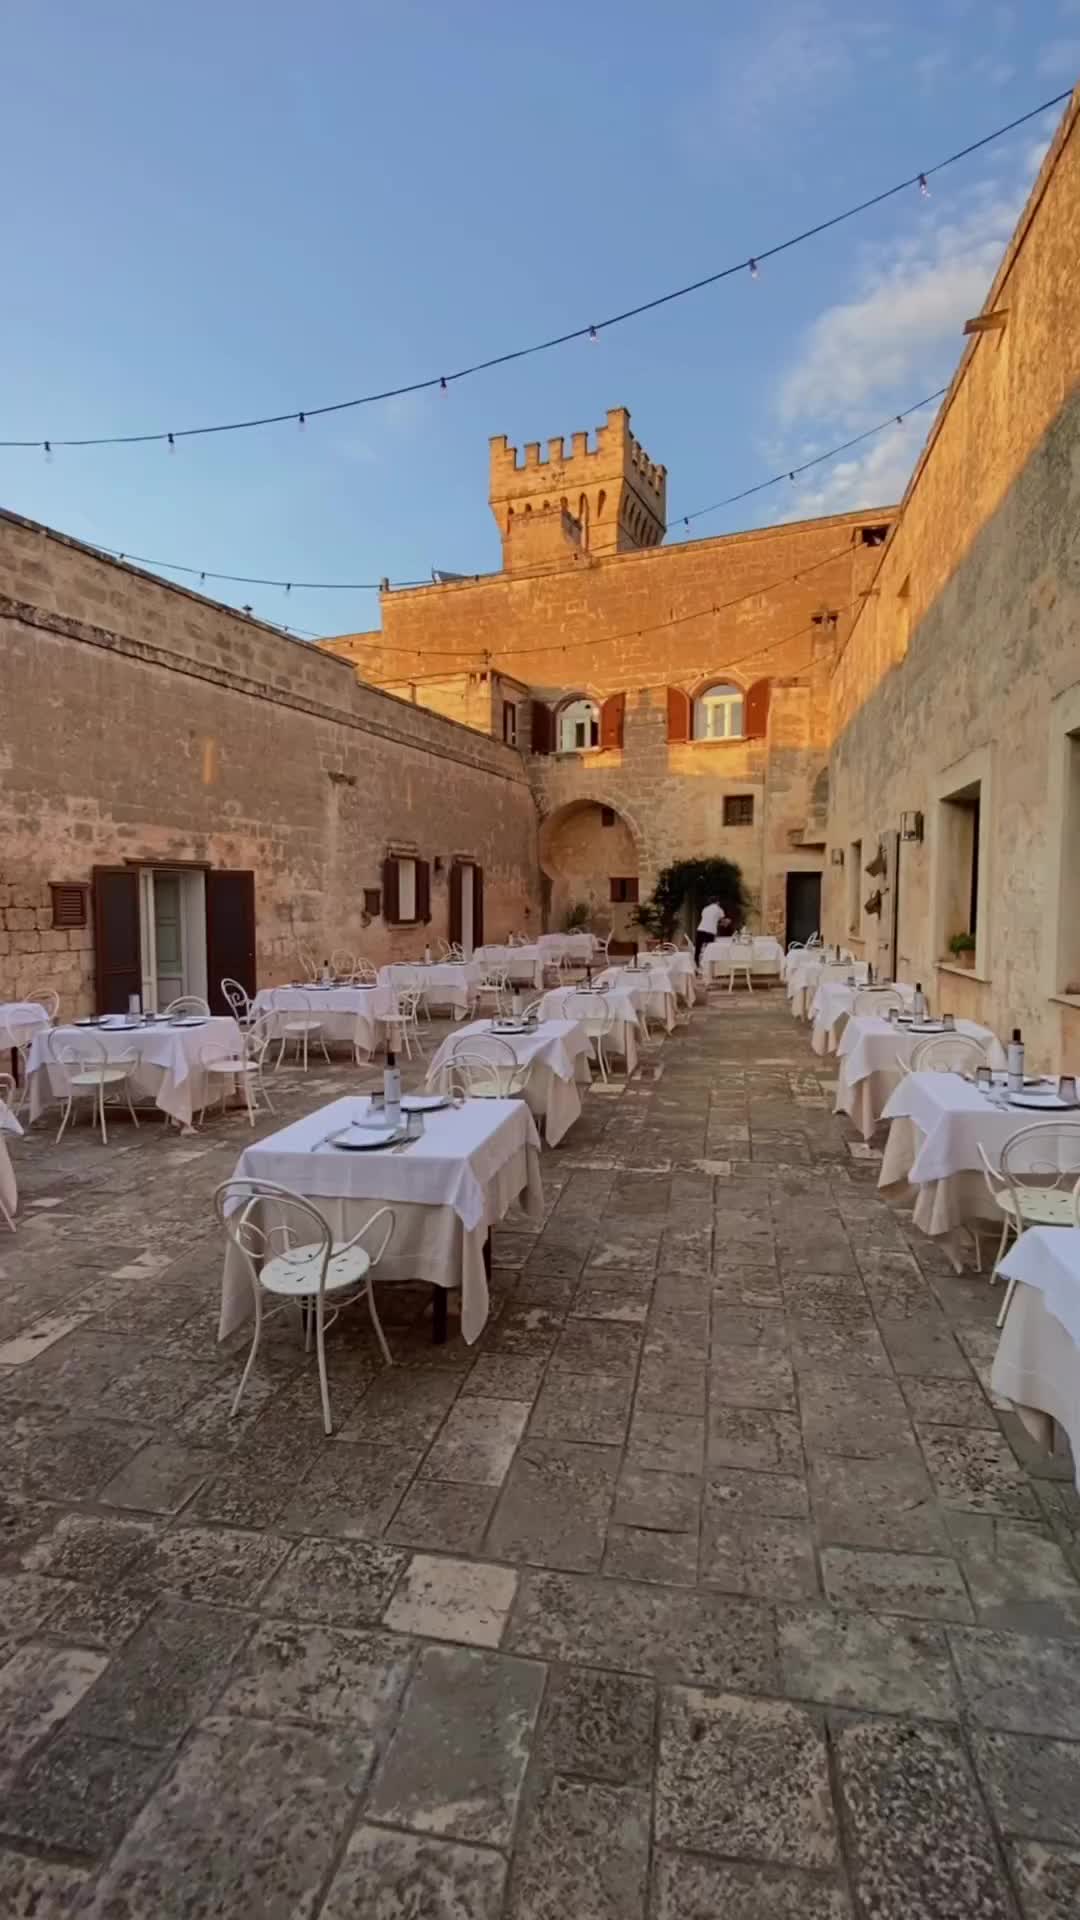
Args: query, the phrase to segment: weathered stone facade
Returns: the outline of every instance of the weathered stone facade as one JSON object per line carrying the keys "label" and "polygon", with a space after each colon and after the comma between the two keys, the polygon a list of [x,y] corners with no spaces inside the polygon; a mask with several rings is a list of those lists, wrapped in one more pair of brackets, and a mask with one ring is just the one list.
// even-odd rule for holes
{"label": "weathered stone facade", "polygon": [[[50,883],[88,883],[96,866],[140,863],[255,872],[257,968],[261,984],[294,975],[299,943],[319,954],[341,945],[379,962],[398,954],[418,955],[426,939],[447,931],[449,867],[455,856],[472,860],[483,870],[486,931],[492,936],[539,923],[535,806],[519,755],[499,742],[359,683],[338,661],[219,605],[106,558],[32,523],[0,514],[0,708],[5,716],[0,794],[0,978],[8,996],[54,986],[68,1014],[91,1007],[94,995],[93,924],[69,931],[55,926]],[[378,889],[387,852],[413,853],[431,868],[431,925],[394,928],[364,916],[364,889]]]}

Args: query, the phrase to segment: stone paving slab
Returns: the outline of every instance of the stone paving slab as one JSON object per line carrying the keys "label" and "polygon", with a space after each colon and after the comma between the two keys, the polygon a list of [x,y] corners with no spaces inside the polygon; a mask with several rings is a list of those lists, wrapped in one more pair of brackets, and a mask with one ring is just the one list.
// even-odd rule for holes
{"label": "stone paving slab", "polygon": [[[228,1418],[248,1341],[215,1342],[222,1250],[209,1199],[251,1136],[245,1117],[228,1116],[185,1142],[117,1121],[107,1152],[82,1128],[58,1148],[45,1128],[13,1143],[22,1200],[18,1231],[0,1249],[0,1911],[16,1920],[191,1920],[260,1911],[277,1920],[716,1920],[1073,1920],[1080,1907],[1080,1508],[1067,1452],[1045,1457],[987,1390],[999,1297],[973,1269],[962,1275],[875,1186],[879,1164],[831,1111],[832,1064],[815,1059],[779,992],[717,997],[672,1037],[647,1044],[638,1075],[587,1096],[581,1122],[543,1162],[544,1223],[513,1215],[495,1232],[491,1322],[476,1345],[432,1346],[426,1287],[380,1288],[395,1366],[385,1369],[363,1312],[342,1316],[328,1340],[334,1435],[323,1435],[313,1363],[283,1321],[269,1332],[236,1421]],[[339,1061],[278,1076],[267,1131],[377,1076]]]}

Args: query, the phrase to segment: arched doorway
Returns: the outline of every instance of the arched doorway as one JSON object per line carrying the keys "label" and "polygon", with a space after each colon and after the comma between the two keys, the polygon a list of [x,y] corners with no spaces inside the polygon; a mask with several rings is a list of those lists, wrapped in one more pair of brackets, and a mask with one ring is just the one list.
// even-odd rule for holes
{"label": "arched doorway", "polygon": [[613,947],[634,948],[643,935],[634,918],[639,894],[639,857],[635,831],[618,809],[597,799],[579,799],[560,806],[541,822],[539,838],[540,865],[550,884],[548,923],[554,929],[562,929],[571,910],[584,905],[592,928],[611,932]]}

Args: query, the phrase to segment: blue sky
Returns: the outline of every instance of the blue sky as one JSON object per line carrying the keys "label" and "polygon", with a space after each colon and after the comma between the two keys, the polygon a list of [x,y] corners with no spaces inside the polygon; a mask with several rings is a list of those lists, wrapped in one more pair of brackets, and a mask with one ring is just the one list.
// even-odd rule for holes
{"label": "blue sky", "polygon": [[[166,429],[326,402],[435,373],[597,318],[750,254],[948,153],[1075,82],[1080,70],[1080,0],[760,0],[754,8],[692,0],[665,9],[636,0],[549,0],[540,8],[401,0],[391,10],[362,0],[193,0],[171,9],[130,0],[40,0],[6,17],[4,160],[6,287],[0,310],[0,439]],[[913,192],[770,264],[602,336],[435,392],[310,422],[160,447],[0,453],[0,504],[78,536],[144,555],[238,573],[364,581],[497,566],[498,538],[486,504],[488,435],[505,432],[517,444],[597,424],[611,405],[629,405],[642,444],[668,467],[671,516],[696,508],[828,446],[944,383],[959,357],[961,320],[978,308],[1057,114],[938,177],[929,201]],[[926,427],[914,421],[807,482],[698,523],[698,535],[897,498]],[[378,624],[377,596],[214,588],[273,621],[330,634]]]}

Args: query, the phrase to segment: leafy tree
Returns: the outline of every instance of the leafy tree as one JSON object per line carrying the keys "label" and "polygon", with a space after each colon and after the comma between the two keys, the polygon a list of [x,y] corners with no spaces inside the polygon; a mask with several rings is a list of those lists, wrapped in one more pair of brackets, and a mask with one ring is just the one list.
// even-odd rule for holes
{"label": "leafy tree", "polygon": [[678,861],[660,872],[652,897],[638,908],[637,922],[655,936],[670,938],[675,931],[683,908],[687,909],[687,922],[691,930],[696,927],[702,907],[711,899],[717,899],[737,928],[743,924],[751,907],[751,899],[737,864],[722,857]]}

